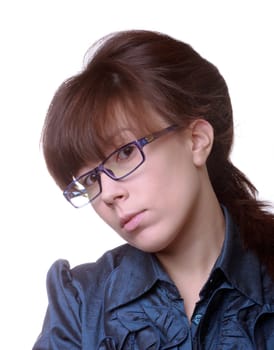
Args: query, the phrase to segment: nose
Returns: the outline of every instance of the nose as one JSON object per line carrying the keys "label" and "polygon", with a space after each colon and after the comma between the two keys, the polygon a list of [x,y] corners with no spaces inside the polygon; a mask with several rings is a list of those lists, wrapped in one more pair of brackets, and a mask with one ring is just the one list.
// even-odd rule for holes
{"label": "nose", "polygon": [[100,197],[101,195],[101,200],[107,204],[107,205],[111,205],[118,201],[125,200],[128,196],[128,192],[125,185],[122,181],[117,181],[112,179],[105,174],[101,172],[101,181],[102,191]]}

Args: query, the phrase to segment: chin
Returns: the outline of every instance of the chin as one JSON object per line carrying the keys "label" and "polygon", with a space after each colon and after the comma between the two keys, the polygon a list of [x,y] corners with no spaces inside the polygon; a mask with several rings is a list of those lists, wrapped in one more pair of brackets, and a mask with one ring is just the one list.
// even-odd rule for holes
{"label": "chin", "polygon": [[157,253],[162,252],[168,248],[176,237],[173,233],[167,230],[164,230],[160,228],[153,229],[149,228],[150,229],[145,229],[137,230],[128,234],[121,234],[121,237],[131,245],[138,249],[148,253]]}
{"label": "chin", "polygon": [[144,240],[141,242],[133,242],[128,241],[128,243],[138,249],[143,251],[147,253],[158,253],[165,250],[168,246],[168,244],[163,244],[165,243],[157,241],[155,242],[145,242]]}

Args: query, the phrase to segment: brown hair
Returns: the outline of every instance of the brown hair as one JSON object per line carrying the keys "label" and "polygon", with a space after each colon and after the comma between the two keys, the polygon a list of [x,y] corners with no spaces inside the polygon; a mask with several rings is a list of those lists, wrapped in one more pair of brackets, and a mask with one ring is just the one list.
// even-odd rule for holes
{"label": "brown hair", "polygon": [[137,30],[114,33],[100,40],[89,52],[89,59],[82,72],[66,81],[60,86],[53,99],[46,118],[42,138],[44,154],[49,171],[59,186],[63,189],[82,166],[92,160],[104,158],[104,149],[111,140],[112,128],[119,128],[119,119],[124,118],[126,123],[137,130],[142,135],[155,127],[153,119],[148,111],[153,110],[170,124],[176,124],[187,127],[194,119],[205,118],[214,128],[214,142],[212,151],[208,159],[207,166],[211,182],[219,201],[227,207],[240,229],[245,246],[255,252],[274,277],[274,216],[267,208],[267,204],[256,199],[257,190],[243,173],[231,163],[230,154],[233,141],[233,120],[231,103],[226,83],[216,67],[202,57],[189,45],[161,33]]}

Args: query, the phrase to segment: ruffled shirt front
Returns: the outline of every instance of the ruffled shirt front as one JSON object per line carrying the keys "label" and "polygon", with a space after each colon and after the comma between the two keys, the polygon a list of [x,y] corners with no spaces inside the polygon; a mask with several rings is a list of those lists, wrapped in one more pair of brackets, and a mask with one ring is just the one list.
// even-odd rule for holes
{"label": "ruffled shirt front", "polygon": [[32,350],[158,350],[163,349],[192,350],[229,350],[274,349],[274,284],[254,254],[243,249],[238,231],[226,210],[224,209],[226,220],[226,234],[222,251],[206,283],[200,293],[200,299],[197,304],[190,323],[186,316],[183,301],[176,287],[153,254],[145,253],[126,244],[106,253],[95,263],[86,264],[70,269],[68,261],[60,260],[53,264],[49,272],[47,281],[49,304],[42,331]]}

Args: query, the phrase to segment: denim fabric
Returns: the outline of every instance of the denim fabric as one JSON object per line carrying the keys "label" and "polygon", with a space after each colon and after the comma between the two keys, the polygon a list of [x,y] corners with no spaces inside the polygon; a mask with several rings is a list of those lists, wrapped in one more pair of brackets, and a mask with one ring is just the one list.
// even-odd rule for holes
{"label": "denim fabric", "polygon": [[255,256],[242,248],[239,234],[225,208],[226,222],[226,235],[222,251],[214,266],[207,282],[200,293],[200,300],[197,304],[191,322],[186,318],[183,302],[176,287],[152,254],[145,253],[127,245],[123,245],[105,254],[95,263],[86,264],[70,269],[68,261],[60,260],[54,263],[48,274],[47,281],[49,304],[42,331],[33,349],[38,350],[146,350],[169,349],[240,350],[263,349],[274,350],[274,284]]}

